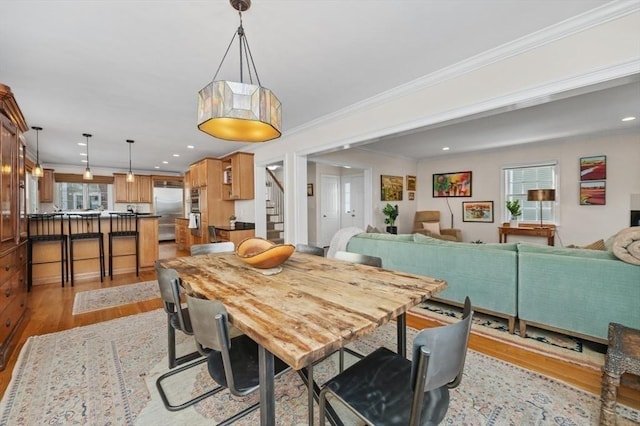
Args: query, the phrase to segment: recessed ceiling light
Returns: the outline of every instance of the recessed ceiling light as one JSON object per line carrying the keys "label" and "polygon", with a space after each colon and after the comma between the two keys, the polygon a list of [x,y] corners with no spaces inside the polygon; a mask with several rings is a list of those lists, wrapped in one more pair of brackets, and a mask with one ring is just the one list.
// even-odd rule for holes
{"label": "recessed ceiling light", "polygon": [[154,166],[155,169],[159,169],[161,167],[159,166]]}
{"label": "recessed ceiling light", "polygon": [[76,143],[80,146],[86,146],[86,143],[82,142]]}
{"label": "recessed ceiling light", "polygon": [[188,145],[187,148],[189,149],[193,149],[196,148],[192,145]]}
{"label": "recessed ceiling light", "polygon": [[343,149],[350,149],[350,144],[345,144],[344,146],[343,144]]}
{"label": "recessed ceiling light", "polygon": [[348,169],[352,168],[351,167],[351,166],[346,165],[344,166],[343,167],[343,168]]}
{"label": "recessed ceiling light", "polygon": [[82,159],[81,162],[83,163],[87,163],[87,160],[86,159]]}
{"label": "recessed ceiling light", "polygon": [[173,154],[173,157],[180,157],[180,154]]}
{"label": "recessed ceiling light", "polygon": [[634,116],[629,116],[624,118],[620,121],[626,122],[627,121],[632,121],[636,119],[636,117]]}
{"label": "recessed ceiling light", "polygon": [[447,151],[450,150],[450,147],[443,147],[442,149],[443,151]]}
{"label": "recessed ceiling light", "polygon": [[168,161],[162,161],[162,164],[168,164]]}
{"label": "recessed ceiling light", "polygon": [[83,152],[81,152],[80,155],[83,156],[87,156],[87,153]]}

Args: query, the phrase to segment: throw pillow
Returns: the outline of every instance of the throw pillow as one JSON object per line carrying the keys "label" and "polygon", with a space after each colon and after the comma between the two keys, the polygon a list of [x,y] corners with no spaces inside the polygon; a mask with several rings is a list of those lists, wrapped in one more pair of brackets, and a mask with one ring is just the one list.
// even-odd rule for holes
{"label": "throw pillow", "polygon": [[605,250],[605,243],[603,239],[601,239],[594,242],[583,247],[584,249],[599,250]]}
{"label": "throw pillow", "polygon": [[368,225],[366,231],[368,233],[381,233],[381,231],[376,228],[378,227],[373,227],[370,225]]}
{"label": "throw pillow", "polygon": [[439,222],[422,222],[423,226],[423,228],[430,232],[432,234],[436,235],[440,235],[440,226]]}

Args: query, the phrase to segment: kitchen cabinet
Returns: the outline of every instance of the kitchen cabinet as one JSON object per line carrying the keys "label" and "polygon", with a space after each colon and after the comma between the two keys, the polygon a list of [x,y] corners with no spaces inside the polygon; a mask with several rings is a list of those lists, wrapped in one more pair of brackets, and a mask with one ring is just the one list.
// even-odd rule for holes
{"label": "kitchen cabinet", "polygon": [[152,180],[150,175],[135,175],[135,179],[134,182],[130,183],[126,181],[126,174],[118,174],[114,173],[114,181],[115,203],[152,203]]}
{"label": "kitchen cabinet", "polygon": [[250,200],[254,198],[254,168],[253,153],[248,153],[238,152],[222,159],[222,167],[223,171],[222,178],[222,198],[225,200]]}
{"label": "kitchen cabinet", "polygon": [[176,218],[175,221],[175,239],[178,250],[190,250],[190,229],[188,228],[188,224],[189,220],[185,218]]}
{"label": "kitchen cabinet", "polygon": [[54,175],[54,170],[45,168],[43,171],[43,175],[38,182],[39,198],[39,203],[53,203],[53,197]]}
{"label": "kitchen cabinet", "polygon": [[205,158],[189,166],[189,170],[190,188],[198,188],[207,187],[209,182],[210,174],[210,170],[212,163],[217,160]]}

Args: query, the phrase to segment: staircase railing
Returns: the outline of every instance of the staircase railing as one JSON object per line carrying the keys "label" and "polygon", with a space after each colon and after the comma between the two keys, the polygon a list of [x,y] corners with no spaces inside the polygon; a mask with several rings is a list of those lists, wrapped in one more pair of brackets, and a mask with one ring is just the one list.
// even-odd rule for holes
{"label": "staircase railing", "polygon": [[282,185],[272,171],[267,168],[266,183],[266,197],[267,207],[271,207],[273,208],[268,210],[268,215],[277,217],[271,217],[271,221],[278,222],[284,222],[284,190]]}

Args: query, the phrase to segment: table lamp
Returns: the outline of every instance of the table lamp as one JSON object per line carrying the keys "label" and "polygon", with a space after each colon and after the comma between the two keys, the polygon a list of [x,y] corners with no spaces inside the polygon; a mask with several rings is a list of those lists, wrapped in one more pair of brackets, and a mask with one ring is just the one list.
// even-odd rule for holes
{"label": "table lamp", "polygon": [[527,201],[538,201],[540,206],[540,228],[544,227],[543,226],[542,211],[542,201],[555,201],[555,189],[534,189],[532,190],[528,190],[527,197]]}

